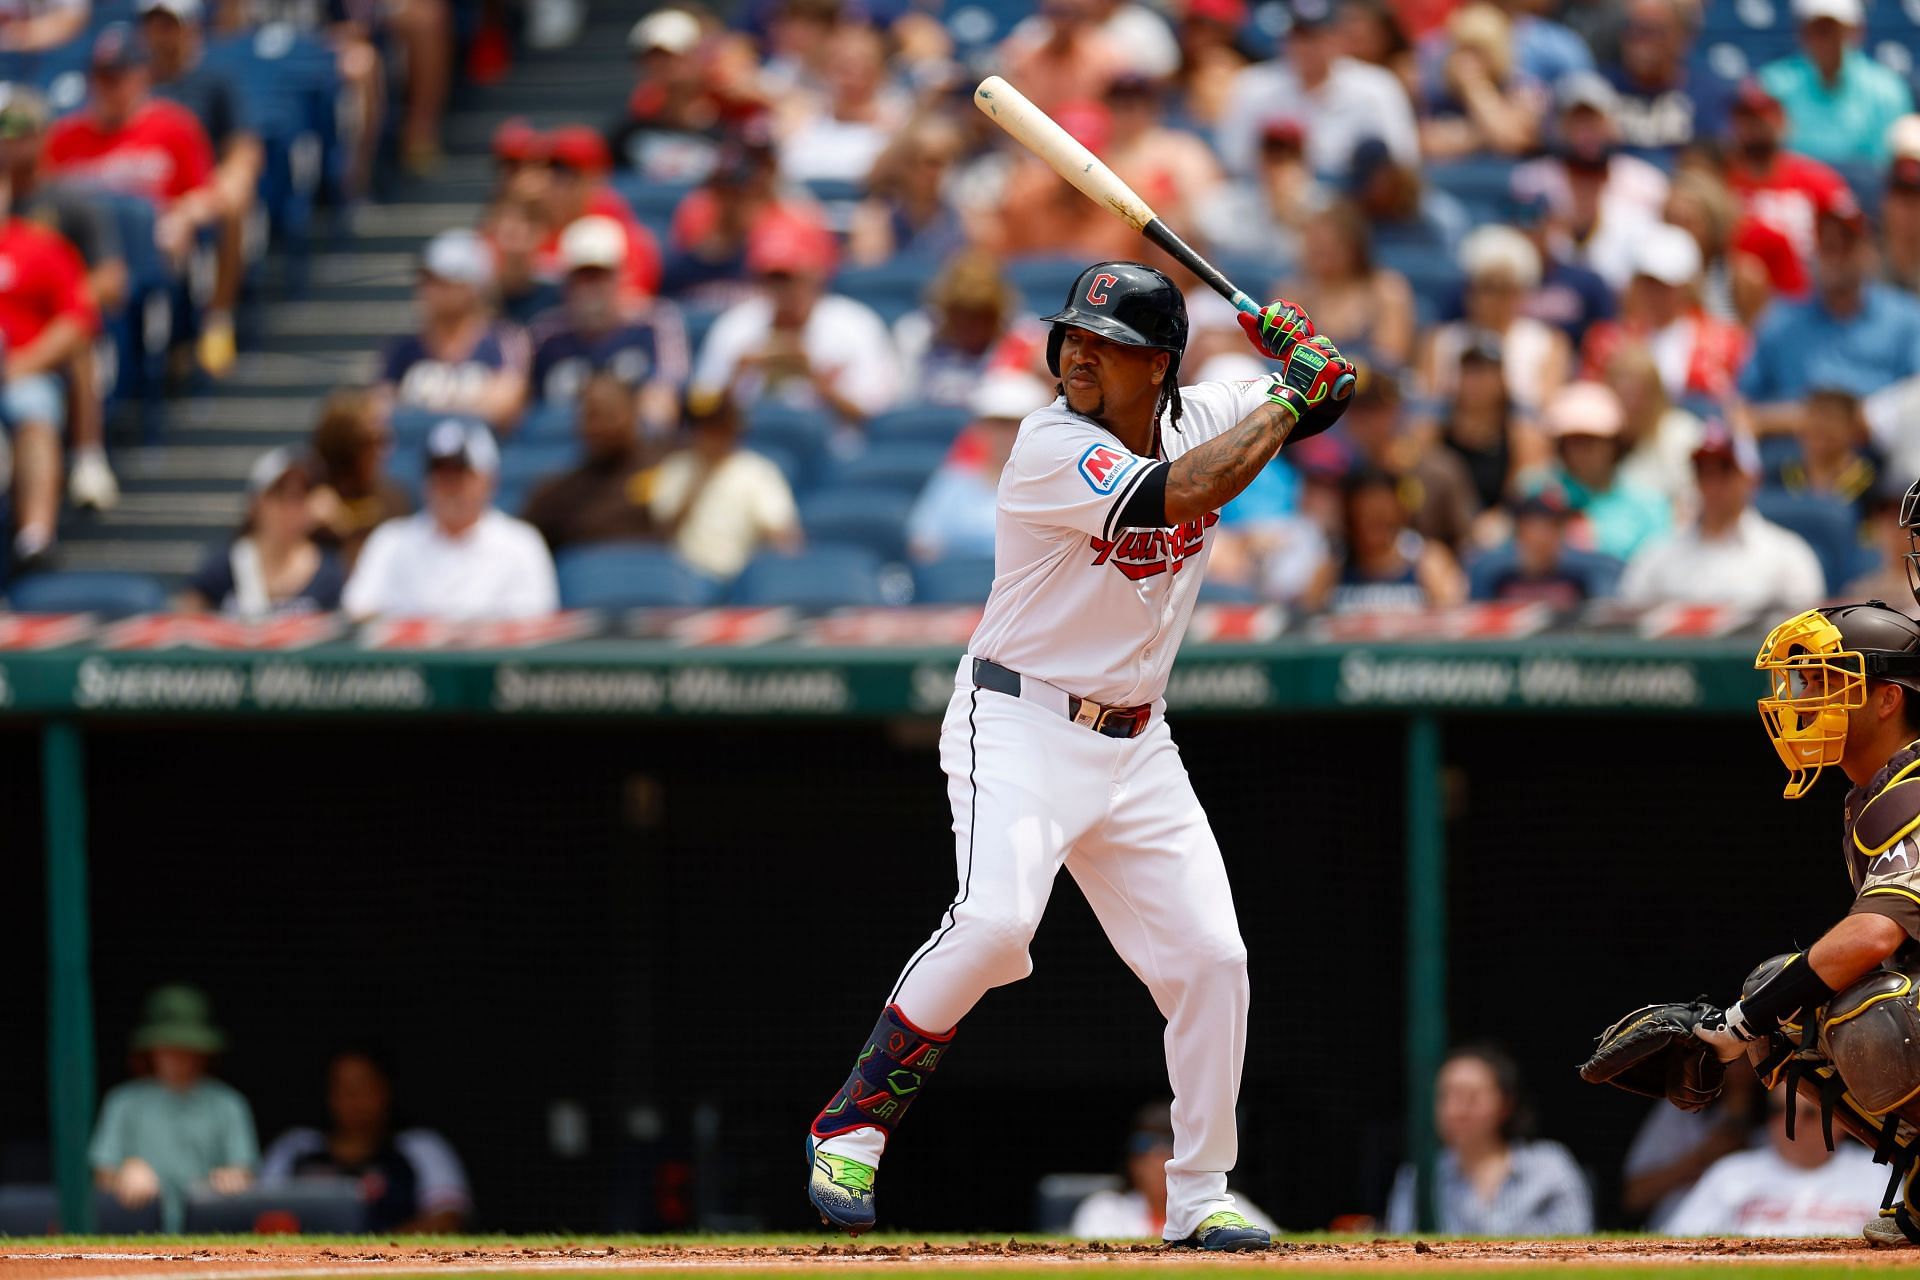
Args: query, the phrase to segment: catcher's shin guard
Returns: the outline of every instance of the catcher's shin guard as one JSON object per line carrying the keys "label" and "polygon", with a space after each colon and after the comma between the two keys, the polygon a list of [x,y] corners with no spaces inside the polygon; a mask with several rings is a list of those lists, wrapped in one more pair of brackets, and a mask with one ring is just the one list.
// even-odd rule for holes
{"label": "catcher's shin guard", "polygon": [[847,1080],[813,1122],[811,1133],[815,1139],[824,1139],[866,1127],[878,1128],[888,1140],[946,1053],[955,1032],[935,1036],[912,1026],[894,1005],[889,1005],[872,1031]]}

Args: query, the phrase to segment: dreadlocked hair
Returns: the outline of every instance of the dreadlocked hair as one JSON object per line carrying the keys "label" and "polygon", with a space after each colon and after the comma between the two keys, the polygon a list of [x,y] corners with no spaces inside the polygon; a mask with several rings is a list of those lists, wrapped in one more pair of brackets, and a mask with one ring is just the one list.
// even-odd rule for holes
{"label": "dreadlocked hair", "polygon": [[1170,368],[1156,405],[1156,421],[1164,414],[1170,428],[1178,430],[1183,416],[1183,405],[1178,386],[1174,368]]}

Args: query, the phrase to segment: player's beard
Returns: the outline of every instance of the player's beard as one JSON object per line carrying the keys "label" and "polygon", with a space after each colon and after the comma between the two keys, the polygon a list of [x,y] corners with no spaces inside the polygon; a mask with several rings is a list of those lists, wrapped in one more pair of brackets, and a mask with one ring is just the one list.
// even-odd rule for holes
{"label": "player's beard", "polygon": [[1091,394],[1097,397],[1091,406],[1083,407],[1075,403],[1073,393],[1062,381],[1061,391],[1069,409],[1081,416],[1104,423],[1106,407],[1104,390],[1097,387]]}

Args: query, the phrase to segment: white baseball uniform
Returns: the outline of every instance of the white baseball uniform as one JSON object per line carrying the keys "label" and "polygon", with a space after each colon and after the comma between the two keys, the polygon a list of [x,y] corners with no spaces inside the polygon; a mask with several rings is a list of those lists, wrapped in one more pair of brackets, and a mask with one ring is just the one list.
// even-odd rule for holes
{"label": "white baseball uniform", "polygon": [[[891,999],[911,1025],[941,1033],[958,1023],[986,991],[1030,974],[1029,946],[1060,868],[1070,870],[1118,953],[1149,988],[1163,1016],[1176,1145],[1168,1170],[1167,1239],[1183,1239],[1209,1215],[1234,1204],[1225,1182],[1238,1154],[1234,1111],[1241,1078],[1248,1000],[1246,961],[1222,857],[1164,720],[1162,693],[1202,582],[1216,512],[1174,528],[1116,528],[1121,509],[1152,471],[1237,425],[1266,398],[1264,379],[1183,388],[1184,416],[1178,429],[1162,426],[1159,458],[1136,456],[1107,429],[1056,402],[1024,418],[998,487],[995,581],[942,724],[941,755],[953,811],[959,891],[934,933],[906,965]],[[1067,716],[1069,694],[1110,706],[1151,705],[1149,725],[1132,738],[1108,737]],[[824,1140],[822,1149],[876,1164],[885,1137],[871,1128]],[[973,659],[987,659],[1022,676],[1020,696],[975,686]]]}

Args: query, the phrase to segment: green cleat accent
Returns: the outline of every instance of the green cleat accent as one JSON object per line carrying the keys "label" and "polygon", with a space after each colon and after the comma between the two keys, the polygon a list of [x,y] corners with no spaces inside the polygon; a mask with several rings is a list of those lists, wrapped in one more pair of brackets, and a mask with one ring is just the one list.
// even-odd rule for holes
{"label": "green cleat accent", "polygon": [[850,1158],[817,1150],[814,1140],[809,1136],[808,1151],[810,1165],[809,1198],[821,1216],[823,1224],[843,1230],[855,1237],[875,1224],[874,1189],[877,1170]]}
{"label": "green cleat accent", "polygon": [[1271,1247],[1271,1238],[1268,1232],[1251,1224],[1241,1215],[1232,1211],[1219,1211],[1205,1218],[1193,1234],[1181,1240],[1168,1242],[1169,1248],[1195,1248],[1215,1252],[1263,1250]]}

